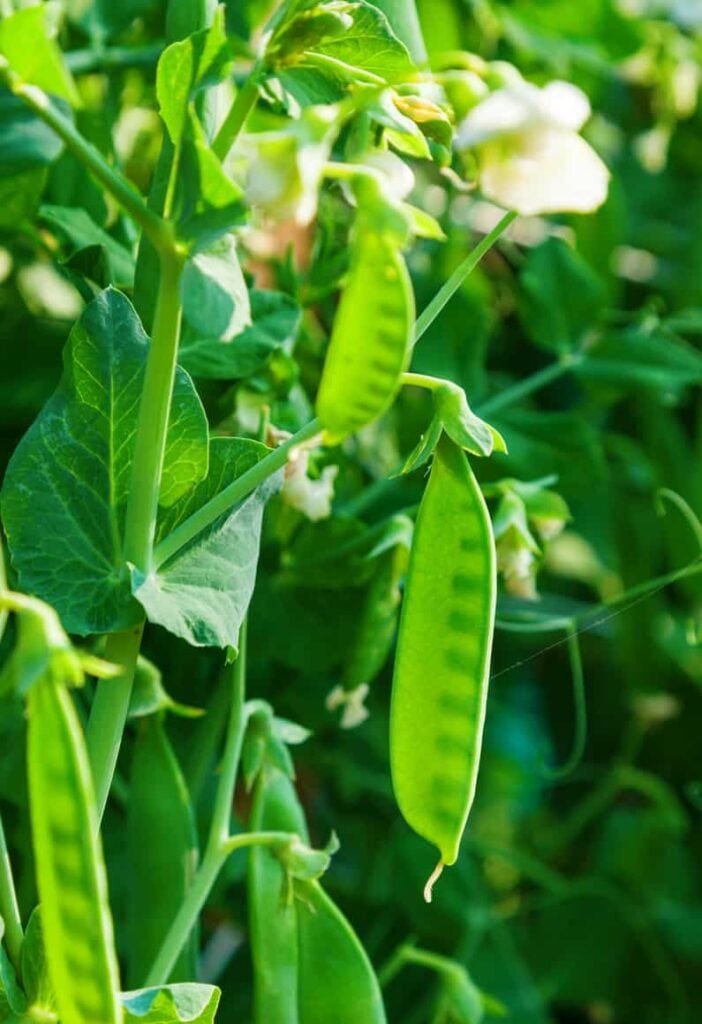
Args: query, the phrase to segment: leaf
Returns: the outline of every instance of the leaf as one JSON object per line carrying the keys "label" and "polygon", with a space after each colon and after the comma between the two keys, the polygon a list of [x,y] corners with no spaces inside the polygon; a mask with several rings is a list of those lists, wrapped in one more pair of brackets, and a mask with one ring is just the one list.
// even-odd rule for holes
{"label": "leaf", "polygon": [[243,192],[226,174],[219,161],[210,148],[199,121],[193,116],[190,120],[190,133],[183,139],[176,178],[175,196],[172,213],[177,222],[180,236],[187,242],[204,244],[224,233],[244,219]]}
{"label": "leaf", "polygon": [[[129,574],[122,555],[122,540],[138,407],[149,342],[128,299],[109,288],[88,305],[70,334],[64,355],[64,373],[58,388],[18,446],[9,465],[2,494],[2,514],[12,558],[23,588],[41,597],[56,608],[68,632],[83,634],[128,628],[140,620],[140,610],[130,595]],[[166,448],[161,494],[162,505],[170,506],[206,475],[208,430],[204,412],[188,374],[178,370]]]}
{"label": "leaf", "polygon": [[183,366],[192,374],[198,377],[230,380],[248,377],[262,367],[273,352],[280,348],[288,348],[296,336],[301,320],[301,310],[294,300],[282,293],[271,291],[253,290],[250,294],[252,323],[227,344],[207,336],[199,337],[191,330],[185,330],[180,355]]}
{"label": "leaf", "polygon": [[52,1019],[51,1015],[56,1013],[55,999],[49,976],[46,961],[40,907],[36,907],[32,913],[26,928],[21,950],[21,970],[23,986],[29,1003],[31,1016],[35,1019]]}
{"label": "leaf", "polygon": [[4,88],[0,88],[0,178],[26,171],[46,167],[58,158],[63,149],[63,143],[54,132],[27,108],[23,101]]}
{"label": "leaf", "polygon": [[50,205],[43,205],[39,212],[40,218],[65,236],[74,247],[72,257],[84,250],[98,247],[104,254],[107,272],[111,283],[117,287],[132,288],[134,279],[134,256],[127,248],[96,224],[84,209]]}
{"label": "leaf", "polygon": [[[0,944],[0,1022],[11,1022],[22,1019],[27,1005],[25,996],[18,984],[14,969],[5,951],[4,946]],[[4,931],[4,924],[0,917],[0,936]]]}
{"label": "leaf", "polygon": [[161,115],[167,127],[171,140],[177,148],[189,128],[189,114],[191,105],[199,91],[217,84],[227,76],[232,63],[232,56],[227,40],[224,24],[224,7],[220,5],[217,9],[211,28],[193,33],[184,40],[173,43],[164,50],[158,62],[156,84],[156,89]]}
{"label": "leaf", "polygon": [[[173,921],[193,882],[198,862],[198,845],[193,811],[181,770],[166,733],[161,716],[153,715],[140,722],[134,749],[131,772],[127,818],[128,873],[129,877],[127,961],[129,984],[140,984],[157,955]],[[197,975],[197,927],[187,938],[169,979],[178,982]]]}
{"label": "leaf", "polygon": [[181,289],[184,319],[195,334],[213,340],[218,343],[229,341],[251,324],[251,313],[248,290],[240,265],[234,235],[229,235],[212,243],[206,250],[196,253],[186,264],[182,278]]}
{"label": "leaf", "polygon": [[131,695],[128,714],[129,719],[136,719],[156,714],[163,711],[167,711],[182,717],[191,718],[199,717],[204,713],[201,709],[176,702],[172,699],[163,686],[161,672],[155,665],[143,656],[139,655],[136,668],[134,682]]}
{"label": "leaf", "polygon": [[561,354],[568,352],[581,342],[586,332],[596,325],[606,300],[606,289],[600,278],[577,252],[561,239],[552,237],[531,251],[520,275],[521,293],[518,305],[519,315],[525,330],[533,342],[542,348]]}
{"label": "leaf", "polygon": [[63,0],[69,20],[81,26],[97,43],[103,43],[129,26],[137,17],[148,14],[156,5],[156,0],[120,0],[119,4],[108,0]]}
{"label": "leaf", "polygon": [[[146,576],[132,568],[133,594],[143,606],[149,618],[195,646],[237,647],[240,627],[249,605],[256,576],[262,515],[265,501],[278,482],[278,474],[221,517],[180,551]],[[210,448],[210,472],[206,479],[163,515],[159,523],[157,540],[165,538],[180,523],[268,453],[270,449],[260,443],[239,438],[214,438]]]}
{"label": "leaf", "polygon": [[702,383],[702,354],[690,344],[673,338],[664,331],[647,331],[637,327],[605,338],[594,347],[576,369],[581,378],[613,385],[627,392],[641,388],[657,391],[676,391],[687,386]]}
{"label": "leaf", "polygon": [[197,983],[182,983],[138,990],[123,993],[121,998],[125,1013],[124,1024],[187,1024],[213,1024],[221,993],[218,987]]}
{"label": "leaf", "polygon": [[[407,81],[417,74],[407,49],[394,34],[386,17],[374,5],[364,2],[346,3],[342,1],[329,5],[322,4],[298,16],[299,25],[315,23],[321,28],[317,38],[311,34],[306,40],[301,32],[299,53],[291,52],[289,47],[283,49],[282,57],[276,69],[281,83],[301,104],[334,102],[347,94],[349,83],[374,83]],[[328,19],[333,7],[334,19]],[[344,20],[347,27],[339,32]],[[276,65],[276,53],[271,58]]]}
{"label": "leaf", "polygon": [[79,104],[79,97],[73,80],[63,61],[62,54],[54,39],[60,10],[60,5],[50,2],[38,6],[26,7],[0,19],[0,54],[5,57],[13,72],[25,83],[39,87],[51,95],[59,97],[74,105]]}

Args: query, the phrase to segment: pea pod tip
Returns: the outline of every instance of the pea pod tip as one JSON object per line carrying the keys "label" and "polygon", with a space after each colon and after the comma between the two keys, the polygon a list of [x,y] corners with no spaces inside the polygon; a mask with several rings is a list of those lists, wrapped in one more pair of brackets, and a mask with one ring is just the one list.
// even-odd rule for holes
{"label": "pea pod tip", "polygon": [[432,902],[433,891],[433,887],[440,877],[445,867],[445,862],[441,858],[427,880],[423,890],[423,896],[426,903],[429,904]]}

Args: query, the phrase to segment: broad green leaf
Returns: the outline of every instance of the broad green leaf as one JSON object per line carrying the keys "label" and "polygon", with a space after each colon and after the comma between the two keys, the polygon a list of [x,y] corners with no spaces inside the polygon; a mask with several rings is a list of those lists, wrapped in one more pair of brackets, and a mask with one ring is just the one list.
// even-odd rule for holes
{"label": "broad green leaf", "polygon": [[353,19],[353,25],[342,34],[324,41],[314,48],[315,52],[334,59],[353,68],[359,68],[375,75],[387,82],[403,81],[414,76],[415,70],[407,48],[394,34],[386,17],[371,4],[362,1],[338,6],[346,9]]}
{"label": "broad green leaf", "polygon": [[199,121],[191,116],[189,132],[182,141],[179,157],[172,214],[177,222],[180,235],[188,242],[206,245],[208,241],[224,234],[244,218],[243,192],[225,173],[221,164],[210,148]]}
{"label": "broad green leaf", "polygon": [[181,41],[172,44],[164,50],[158,63],[156,89],[162,117],[175,147],[180,144],[188,128],[189,114],[197,92],[217,84],[224,79],[230,70],[232,59],[224,27],[224,6],[219,6],[211,28],[196,32]]}
{"label": "broad green leaf", "polygon": [[28,218],[32,216],[39,202],[46,180],[46,173],[44,169],[37,169],[10,177],[0,176],[0,228],[13,229]]}
{"label": "broad green leaf", "polygon": [[72,257],[84,249],[92,249],[96,247],[104,252],[106,267],[111,283],[117,287],[131,288],[134,280],[134,256],[124,245],[97,225],[85,211],[79,208],[48,205],[43,205],[40,210],[40,218],[58,231],[73,245]]}
{"label": "broad green leaf", "polygon": [[531,251],[520,275],[521,293],[518,309],[523,326],[533,342],[543,348],[561,354],[572,350],[597,323],[606,301],[607,293],[602,281],[586,262],[563,240],[553,237]]}
{"label": "broad green leaf", "polygon": [[0,55],[4,56],[11,68],[24,83],[35,85],[52,95],[66,100],[72,104],[77,104],[79,99],[74,82],[63,62],[61,52],[54,39],[61,5],[49,2],[38,6],[26,7],[0,20]]}
{"label": "broad green leaf", "polygon": [[183,316],[191,332],[197,337],[211,339],[218,343],[228,343],[251,323],[251,311],[248,291],[237,253],[236,241],[233,235],[227,235],[191,257],[184,269],[181,286]]}
{"label": "broad green leaf", "polygon": [[45,954],[44,939],[40,908],[36,907],[32,913],[26,928],[24,939],[21,949],[21,966],[22,982],[30,1008],[30,1015],[35,1019],[51,1019],[51,1015],[56,1013],[55,998],[49,977]]}
{"label": "broad green leaf", "polygon": [[198,983],[181,983],[123,993],[121,997],[125,1013],[124,1024],[213,1024],[221,993],[217,987]]}
{"label": "broad green leaf", "polygon": [[576,369],[582,378],[610,385],[619,390],[628,391],[641,388],[656,391],[676,391],[687,386],[702,383],[702,354],[688,342],[672,338],[664,331],[648,331],[638,328],[633,328],[615,335],[608,336],[598,343]]}
{"label": "broad green leaf", "polygon": [[180,355],[181,364],[194,376],[228,380],[248,377],[262,367],[273,352],[281,347],[287,349],[296,336],[301,318],[301,310],[294,300],[279,292],[255,290],[250,293],[252,323],[234,338],[231,343],[224,343],[214,338],[198,335],[192,330],[185,329]]}
{"label": "broad green leaf", "polygon": [[[146,576],[133,569],[132,582],[134,595],[143,606],[150,621],[158,623],[195,646],[237,646],[240,627],[252,596],[256,575],[262,515],[265,501],[278,481],[277,475],[222,516],[181,550]],[[239,438],[214,438],[210,447],[210,471],[206,479],[165,512],[159,521],[157,541],[165,538],[179,524],[270,451],[264,444]]]}
{"label": "broad green leaf", "polygon": [[22,101],[5,88],[0,88],[0,178],[22,172],[45,167],[57,159],[63,149],[63,144],[56,134],[28,109]]}
{"label": "broad green leaf", "polygon": [[[122,294],[109,288],[89,304],[70,334],[64,357],[64,373],[58,388],[18,446],[9,465],[2,494],[2,514],[12,558],[22,587],[56,607],[68,631],[82,634],[126,628],[140,620],[139,607],[130,597],[129,573],[122,555],[122,539],[138,407],[149,342],[130,303]],[[164,506],[173,504],[206,474],[208,433],[204,412],[188,375],[178,370],[164,463],[161,500]]]}
{"label": "broad green leaf", "polygon": [[[132,762],[127,818],[128,873],[129,877],[128,906],[127,976],[130,985],[141,984],[158,953],[173,921],[193,882],[198,860],[198,845],[193,811],[181,770],[166,733],[161,714],[147,716],[139,723]],[[170,976],[170,981],[184,981],[195,976],[197,971],[196,928],[187,939]]]}

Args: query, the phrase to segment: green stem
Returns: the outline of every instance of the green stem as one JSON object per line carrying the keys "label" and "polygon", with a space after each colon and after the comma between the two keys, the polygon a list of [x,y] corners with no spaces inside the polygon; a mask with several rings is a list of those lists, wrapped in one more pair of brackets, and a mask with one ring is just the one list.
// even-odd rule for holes
{"label": "green stem", "polygon": [[150,970],[145,983],[145,988],[167,983],[185,941],[195,925],[221,870],[229,855],[241,849],[253,846],[285,847],[296,838],[294,834],[281,832],[249,832],[232,837],[217,849],[207,853],[155,961]]}
{"label": "green stem", "polygon": [[233,506],[242,500],[269,477],[287,464],[290,453],[298,446],[311,439],[321,432],[322,426],[318,419],[314,419],[289,439],[275,449],[185,520],[157,546],[154,552],[154,564],[157,568],[176,554],[202,531],[208,527]]}
{"label": "green stem", "polygon": [[250,75],[239,90],[229,111],[218,131],[212,145],[212,149],[216,156],[222,161],[226,158],[245,123],[258,98],[258,81],[259,69],[255,66]]}
{"label": "green stem", "polygon": [[151,44],[131,47],[127,46],[118,46],[101,49],[87,48],[70,51],[65,54],[66,63],[70,71],[75,75],[88,74],[102,71],[106,72],[114,70],[147,67],[155,66],[165,46],[164,41]]}
{"label": "green stem", "polygon": [[475,248],[457,268],[423,311],[417,320],[415,328],[415,345],[442,311],[466,278],[509,226],[516,218],[517,214],[513,212],[508,212],[493,229]]}
{"label": "green stem", "polygon": [[224,753],[223,754],[208,842],[208,851],[220,849],[230,836],[231,810],[236,779],[246,725],[247,717],[244,706],[246,674],[246,620],[240,629],[238,654],[231,670],[232,680],[231,702]]}
{"label": "green stem", "polygon": [[404,372],[401,379],[403,386],[414,386],[433,391],[437,390],[445,381],[428,375],[411,372]]}
{"label": "green stem", "polygon": [[143,624],[131,630],[109,635],[104,652],[104,659],[121,666],[123,670],[119,676],[98,682],[90,713],[86,734],[87,749],[92,772],[98,821],[102,819],[112,782],[127,716],[143,628]]}
{"label": "green stem", "polygon": [[172,254],[175,244],[171,227],[150,209],[131,183],[108,163],[101,152],[81,135],[70,120],[54,107],[48,95],[36,87],[22,83],[1,58],[0,60],[0,80],[58,135],[64,142],[66,146],[88,169],[124,209],[140,226],[145,234],[160,252]]}
{"label": "green stem", "polygon": [[12,870],[3,826],[0,818],[0,912],[4,926],[4,934],[9,955],[15,968],[19,973],[21,948],[24,937]]}
{"label": "green stem", "polygon": [[524,398],[541,389],[582,364],[585,358],[581,353],[571,353],[564,356],[558,361],[547,366],[507,389],[479,404],[475,412],[482,416],[489,416],[502,409],[513,405]]}
{"label": "green stem", "polygon": [[168,424],[175,374],[181,319],[180,285],[184,261],[178,256],[164,254],[161,258],[161,274],[151,343],[147,363],[143,389],[140,401],[132,463],[130,489],[126,517],[124,551],[125,559],[146,574],[151,570],[158,504]]}
{"label": "green stem", "polygon": [[244,624],[241,631],[239,654],[231,670],[232,683],[231,704],[226,738],[209,835],[202,862],[191,887],[164,941],[146,980],[147,986],[165,983],[168,979],[186,940],[191,931],[228,856],[237,850],[252,845],[285,845],[293,838],[289,833],[273,832],[230,834],[232,802],[248,714],[244,703],[246,666],[246,637]]}

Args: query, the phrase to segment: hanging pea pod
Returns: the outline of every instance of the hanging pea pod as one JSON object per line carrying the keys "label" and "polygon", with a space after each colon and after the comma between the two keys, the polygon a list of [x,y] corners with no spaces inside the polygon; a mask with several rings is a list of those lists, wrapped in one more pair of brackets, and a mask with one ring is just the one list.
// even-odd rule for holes
{"label": "hanging pea pod", "polygon": [[[181,771],[169,741],[160,714],[145,717],[140,724],[132,761],[127,823],[127,840],[130,886],[128,914],[129,940],[127,950],[128,979],[130,988],[138,988],[142,985],[170,927],[192,883],[197,865],[197,837],[191,804]],[[197,935],[195,929],[186,943],[169,980],[173,982],[192,981],[197,975]]]}
{"label": "hanging pea pod", "polygon": [[[438,443],[427,487],[418,513],[399,630],[391,707],[390,746],[393,785],[401,812],[413,829],[441,851],[437,874],[443,865],[454,864],[474,795],[482,741],[496,599],[496,560],[489,513],[465,455],[446,435]],[[431,899],[431,878],[424,895]]]}
{"label": "hanging pea pod", "polygon": [[48,967],[61,1024],[118,1024],[123,1017],[119,1001],[119,980],[107,894],[107,881],[99,838],[92,786],[84,739],[69,692],[51,671],[34,684],[28,693],[28,772],[32,833]]}
{"label": "hanging pea pod", "polygon": [[330,441],[338,441],[375,419],[390,405],[398,390],[402,373],[406,368],[410,357],[414,317],[414,300],[411,282],[403,257],[391,239],[364,226],[355,236],[349,275],[337,312],[317,399],[317,413],[327,431]]}
{"label": "hanging pea pod", "polygon": [[333,1021],[337,1024],[385,1024],[386,1018],[381,992],[376,976],[365,952],[350,924],[318,883],[314,882],[296,882],[295,895],[298,920],[300,1024],[328,1024]]}
{"label": "hanging pea pod", "polygon": [[[299,1024],[298,999],[298,945],[296,913],[282,863],[267,849],[253,847],[249,854],[248,888],[249,898],[249,914],[254,971],[254,1024]],[[283,772],[266,763],[257,779],[249,830],[290,831],[307,839],[306,823],[291,781]]]}

